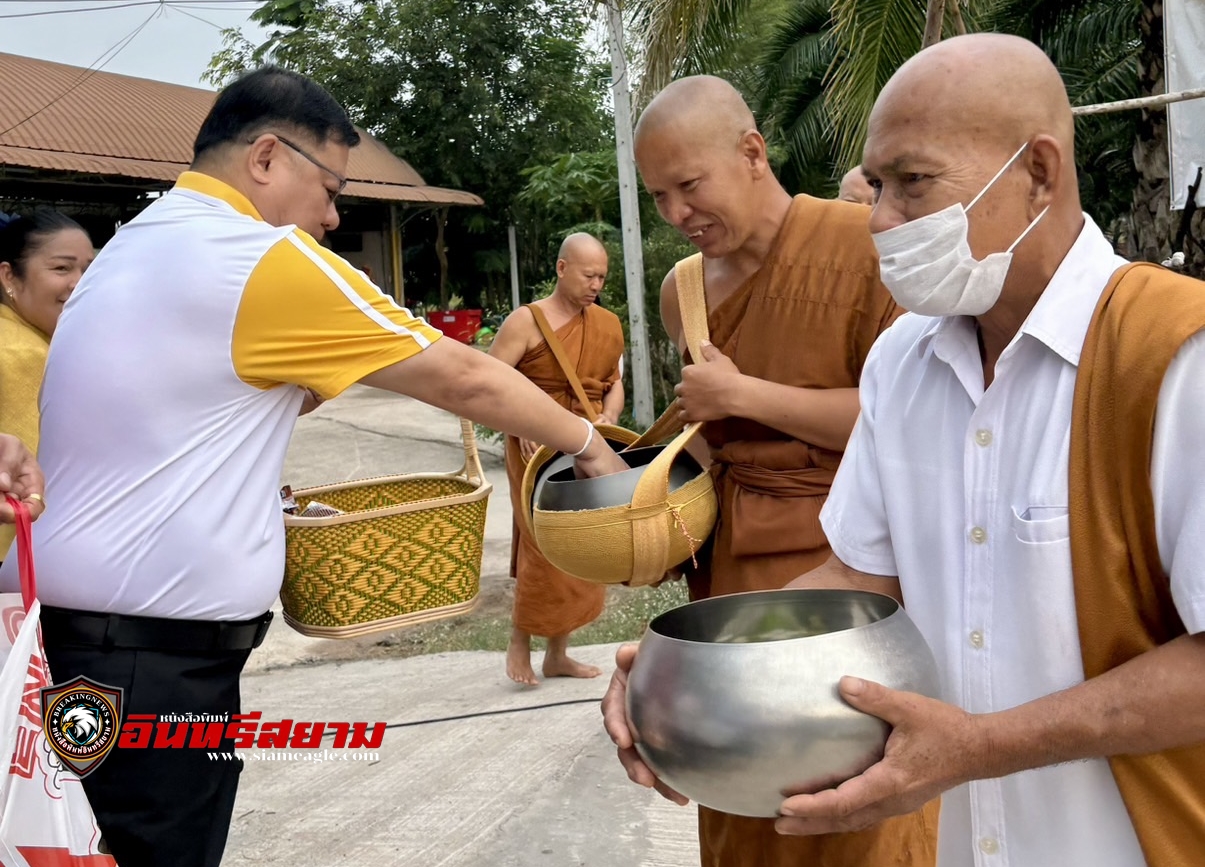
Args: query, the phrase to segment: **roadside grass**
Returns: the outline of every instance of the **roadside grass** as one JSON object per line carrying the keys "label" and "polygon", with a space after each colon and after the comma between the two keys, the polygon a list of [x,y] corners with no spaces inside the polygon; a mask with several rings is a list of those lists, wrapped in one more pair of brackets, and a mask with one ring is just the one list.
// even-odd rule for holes
{"label": "roadside grass", "polygon": [[[687,602],[687,589],[685,581],[664,582],[658,587],[633,588],[618,586],[609,588],[603,613],[594,621],[571,635],[570,646],[639,641],[650,621],[663,612]],[[504,651],[508,644],[511,628],[509,613],[502,615],[483,616],[471,614],[405,630],[389,636],[377,644],[389,656],[407,656],[469,650]],[[542,650],[546,646],[542,638],[533,641],[533,649]]]}

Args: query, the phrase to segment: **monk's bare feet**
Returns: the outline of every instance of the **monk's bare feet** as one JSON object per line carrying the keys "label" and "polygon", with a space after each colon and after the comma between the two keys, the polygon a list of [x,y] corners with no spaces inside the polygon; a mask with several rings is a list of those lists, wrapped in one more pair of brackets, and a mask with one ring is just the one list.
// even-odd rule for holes
{"label": "monk's bare feet", "polygon": [[545,677],[564,677],[593,678],[598,676],[602,673],[600,668],[578,662],[567,656],[553,659],[546,654],[543,665],[542,670]]}
{"label": "monk's bare feet", "polygon": [[567,655],[568,635],[552,637],[548,639],[548,646],[544,657],[542,669],[545,677],[563,677],[592,678],[600,675],[602,671],[598,667],[577,662]]}
{"label": "monk's bare feet", "polygon": [[507,675],[514,682],[529,686],[537,686],[538,682],[531,664],[530,653],[530,635],[514,628],[508,645],[506,661]]}

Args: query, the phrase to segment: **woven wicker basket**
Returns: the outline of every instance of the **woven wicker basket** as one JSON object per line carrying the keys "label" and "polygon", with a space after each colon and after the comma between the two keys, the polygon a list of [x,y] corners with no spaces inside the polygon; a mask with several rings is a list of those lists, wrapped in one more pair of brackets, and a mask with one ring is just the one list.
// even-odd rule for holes
{"label": "woven wicker basket", "polygon": [[465,464],[459,472],[443,474],[409,474],[316,487],[293,492],[300,509],[314,499],[347,513],[318,519],[285,514],[286,559],[285,574],[280,594],[286,622],[297,631],[313,637],[351,638],[457,615],[472,610],[478,598],[487,503],[492,487],[482,471],[471,422],[461,419]]}

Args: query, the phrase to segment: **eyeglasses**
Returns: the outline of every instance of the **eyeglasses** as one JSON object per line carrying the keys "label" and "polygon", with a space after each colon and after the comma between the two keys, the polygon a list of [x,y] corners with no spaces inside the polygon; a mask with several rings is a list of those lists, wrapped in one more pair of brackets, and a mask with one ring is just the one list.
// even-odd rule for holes
{"label": "eyeglasses", "polygon": [[334,177],[338,183],[338,188],[333,191],[327,188],[327,193],[332,204],[345,188],[349,179],[339,174],[325,165],[299,146],[281,135],[275,134],[279,141],[300,155],[315,166]]}

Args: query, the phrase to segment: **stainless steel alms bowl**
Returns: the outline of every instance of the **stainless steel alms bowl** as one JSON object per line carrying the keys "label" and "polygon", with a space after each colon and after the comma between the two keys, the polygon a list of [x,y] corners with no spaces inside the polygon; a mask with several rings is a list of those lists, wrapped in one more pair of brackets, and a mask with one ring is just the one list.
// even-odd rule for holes
{"label": "stainless steel alms bowl", "polygon": [[[649,446],[622,452],[621,456],[632,469],[600,477],[581,479],[575,477],[572,456],[562,456],[550,461],[542,468],[533,488],[532,505],[544,511],[573,511],[621,506],[631,502],[638,481],[645,468],[663,450],[664,446]],[[684,451],[676,457],[670,469],[669,490],[673,491],[697,477],[703,471],[697,461]]]}
{"label": "stainless steel alms bowl", "polygon": [[671,787],[702,805],[731,814],[773,818],[786,795],[822,790],[857,775],[881,758],[889,730],[887,723],[852,708],[840,698],[836,687],[842,675],[855,675],[898,689],[938,697],[939,680],[932,652],[901,606],[889,596],[861,591],[791,589],[736,594],[689,603],[655,618],[643,637],[628,680],[627,705],[638,752],[649,767]]}

